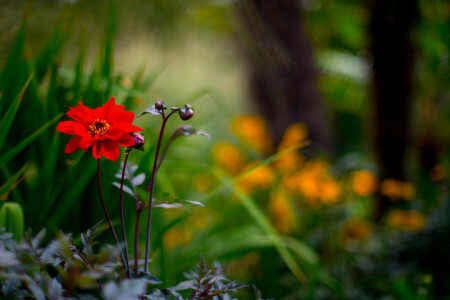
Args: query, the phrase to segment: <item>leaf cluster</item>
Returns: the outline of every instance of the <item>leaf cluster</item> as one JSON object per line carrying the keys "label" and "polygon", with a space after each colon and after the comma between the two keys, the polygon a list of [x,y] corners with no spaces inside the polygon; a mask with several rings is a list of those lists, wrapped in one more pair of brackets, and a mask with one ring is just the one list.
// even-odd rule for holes
{"label": "leaf cluster", "polygon": [[[45,299],[140,299],[143,295],[148,299],[209,299],[219,296],[223,298],[230,299],[227,293],[246,286],[227,279],[222,273],[222,269],[218,263],[214,263],[213,268],[209,268],[202,258],[201,262],[191,271],[185,274],[187,280],[171,288],[161,289],[153,287],[163,282],[148,273],[141,272],[139,276],[129,280],[125,279],[125,271],[119,261],[117,250],[113,246],[99,244],[95,241],[103,228],[100,221],[86,232],[80,235],[81,245],[77,246],[71,234],[60,234],[57,238],[46,245],[41,245],[46,233],[44,229],[33,237],[30,230],[25,233],[20,242],[13,239],[13,234],[0,229],[0,293],[4,299],[33,298],[40,300]],[[192,295],[188,298],[183,298],[180,292],[185,290],[193,290]],[[146,295],[149,286],[149,294]]]}
{"label": "leaf cluster", "polygon": [[[212,267],[209,267],[204,260],[202,256],[199,264],[195,266],[192,270],[184,274],[187,280],[183,281],[172,287],[161,290],[154,290],[150,297],[157,297],[154,299],[172,299],[172,295],[178,300],[190,299],[195,300],[218,299],[232,299],[228,293],[230,292],[234,292],[238,289],[247,287],[247,285],[238,283],[227,279],[222,272],[223,271],[221,266],[218,262],[214,262]],[[190,296],[184,297],[181,293],[191,291]]]}

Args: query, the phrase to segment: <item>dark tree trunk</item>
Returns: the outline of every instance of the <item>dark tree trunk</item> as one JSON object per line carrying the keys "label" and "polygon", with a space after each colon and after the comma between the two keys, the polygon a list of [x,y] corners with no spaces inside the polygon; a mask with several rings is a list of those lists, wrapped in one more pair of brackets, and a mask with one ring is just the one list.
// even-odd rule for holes
{"label": "dark tree trunk", "polygon": [[[375,144],[379,162],[381,166],[381,179],[392,178],[405,180],[404,166],[406,150],[409,142],[409,118],[411,103],[411,70],[413,62],[413,49],[410,39],[411,30],[417,18],[417,0],[372,0],[372,13],[370,25],[370,30],[372,42],[371,47],[373,58],[373,67],[374,71],[373,82],[375,102]],[[374,217],[376,221],[380,220],[389,205],[389,200],[384,196],[378,195],[378,203]]]}
{"label": "dark tree trunk", "polygon": [[319,93],[311,45],[302,22],[302,13],[301,1],[293,0],[274,1],[270,0],[243,0],[237,2],[237,10],[242,27],[238,37],[245,52],[248,65],[251,98],[261,113],[268,121],[276,142],[280,140],[285,129],[291,124],[301,121],[308,125],[313,146],[317,149],[324,150],[331,150],[330,130],[323,101]]}

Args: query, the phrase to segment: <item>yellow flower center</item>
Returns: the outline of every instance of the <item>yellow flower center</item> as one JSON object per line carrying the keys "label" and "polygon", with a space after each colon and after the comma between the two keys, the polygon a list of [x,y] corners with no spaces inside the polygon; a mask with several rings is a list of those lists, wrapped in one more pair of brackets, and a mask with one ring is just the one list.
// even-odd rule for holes
{"label": "yellow flower center", "polygon": [[93,122],[89,124],[89,129],[88,129],[91,134],[96,135],[94,134],[99,134],[100,136],[107,132],[110,126],[110,125],[106,120],[102,120],[97,118]]}

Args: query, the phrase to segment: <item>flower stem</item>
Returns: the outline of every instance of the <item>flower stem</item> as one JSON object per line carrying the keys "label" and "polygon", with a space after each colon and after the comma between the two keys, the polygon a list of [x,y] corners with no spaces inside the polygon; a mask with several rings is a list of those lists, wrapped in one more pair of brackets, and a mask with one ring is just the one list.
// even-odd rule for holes
{"label": "flower stem", "polygon": [[140,216],[143,209],[142,208],[142,202],[139,201],[136,205],[136,218],[135,223],[134,242],[134,252],[135,276],[138,277],[139,273],[139,260],[138,255],[139,255],[138,251],[139,235]]}
{"label": "flower stem", "polygon": [[105,204],[103,197],[101,186],[100,165],[100,159],[98,159],[97,162],[97,178],[99,194],[102,206],[106,217],[110,227],[112,233],[116,242],[116,244],[120,252],[119,252],[124,268],[127,269],[123,255],[122,249],[121,248],[110,217]]}
{"label": "flower stem", "polygon": [[172,135],[164,148],[163,152],[160,159],[159,160],[157,166],[156,173],[159,170],[164,159],[173,140],[175,139],[177,132],[174,132]]}
{"label": "flower stem", "polygon": [[124,180],[127,162],[129,154],[130,153],[126,153],[122,173],[120,188],[120,204],[121,222],[123,238],[124,242],[124,246],[126,265],[126,274],[128,279],[131,279],[129,261],[129,256],[127,242],[125,226],[124,218],[123,197],[123,190]]}
{"label": "flower stem", "polygon": [[174,110],[166,116],[162,115],[163,117],[163,122],[161,126],[160,133],[156,149],[152,173],[149,184],[147,187],[147,191],[150,193],[149,200],[148,217],[147,221],[146,236],[145,261],[144,266],[144,272],[148,272],[149,249],[150,243],[151,216],[152,212],[152,208],[154,189],[155,178],[158,164],[158,158],[164,131],[167,121],[170,117],[174,113],[179,110]]}

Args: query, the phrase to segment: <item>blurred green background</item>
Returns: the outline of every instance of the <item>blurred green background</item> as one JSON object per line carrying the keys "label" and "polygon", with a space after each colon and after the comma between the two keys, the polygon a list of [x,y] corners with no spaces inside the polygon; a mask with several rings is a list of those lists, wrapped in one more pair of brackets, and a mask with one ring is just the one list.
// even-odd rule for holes
{"label": "blurred green background", "polygon": [[[103,105],[111,96],[137,115],[158,100],[165,100],[169,107],[192,104],[196,116],[188,123],[211,134],[211,142],[202,136],[184,137],[175,140],[157,178],[156,199],[191,199],[207,206],[153,210],[150,271],[168,287],[183,279],[183,272],[193,267],[202,253],[207,260],[219,260],[230,278],[256,286],[263,298],[290,299],[449,299],[450,208],[448,191],[449,153],[449,41],[450,5],[445,1],[332,1],[328,0],[284,1],[168,0],[138,1],[0,1],[0,153],[1,203],[18,203],[24,211],[25,228],[47,228],[49,240],[60,230],[78,234],[103,219],[95,181],[96,164],[89,152],[63,153],[69,137],[56,132],[56,122],[68,119],[61,115],[80,101],[91,107]],[[146,129],[146,152],[132,152],[130,162],[149,178],[161,119],[146,115],[134,123]],[[102,160],[102,181],[105,198],[115,224],[119,224],[119,195],[112,183],[121,165]],[[125,196],[128,236],[131,244],[136,205],[132,197]],[[174,117],[169,123],[165,141],[178,126],[187,124]],[[250,300],[255,292],[250,288],[239,292],[238,296]],[[100,238],[112,243],[108,232]],[[142,244],[146,234],[141,230]]]}

